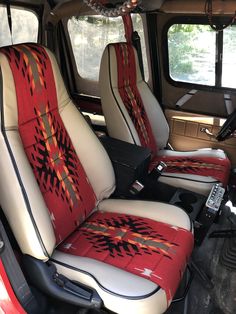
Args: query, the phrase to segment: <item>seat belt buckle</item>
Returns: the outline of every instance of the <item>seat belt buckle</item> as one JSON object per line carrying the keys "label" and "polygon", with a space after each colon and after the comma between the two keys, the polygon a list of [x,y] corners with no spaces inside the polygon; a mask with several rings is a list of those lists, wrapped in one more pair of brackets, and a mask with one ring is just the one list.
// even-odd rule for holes
{"label": "seat belt buckle", "polygon": [[165,162],[161,161],[156,165],[157,166],[153,169],[160,175],[161,175],[167,167],[167,164]]}
{"label": "seat belt buckle", "polygon": [[132,195],[136,195],[143,190],[144,186],[140,181],[136,180],[135,180],[131,186],[129,190],[129,191]]}
{"label": "seat belt buckle", "polygon": [[160,161],[153,169],[149,175],[152,179],[156,180],[160,179],[159,178],[165,170],[167,167],[166,163],[162,161]]}

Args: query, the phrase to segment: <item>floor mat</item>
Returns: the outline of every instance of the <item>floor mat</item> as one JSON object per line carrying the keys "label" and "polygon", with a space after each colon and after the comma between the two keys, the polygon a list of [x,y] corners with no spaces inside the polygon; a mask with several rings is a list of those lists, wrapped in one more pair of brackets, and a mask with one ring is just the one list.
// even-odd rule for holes
{"label": "floor mat", "polygon": [[185,301],[172,304],[166,314],[236,314],[236,271],[227,269],[220,261],[221,254],[224,247],[225,239],[217,238],[208,238],[208,235],[212,232],[216,230],[230,229],[232,225],[229,219],[231,215],[230,209],[226,207],[219,219],[218,223],[212,225],[207,236],[200,247],[194,250],[192,258],[195,263],[210,279],[212,283],[212,287],[211,289],[200,279],[198,275],[195,275]]}
{"label": "floor mat", "polygon": [[[235,295],[236,285],[236,272],[228,269],[223,265],[221,264],[220,259],[221,254],[224,247],[225,239],[217,238],[210,238],[206,237],[200,248],[194,250],[193,259],[200,269],[201,269],[210,277],[213,285],[213,289],[207,289],[196,275],[188,295],[188,314],[214,314],[236,314],[236,299]],[[221,215],[217,224],[213,224],[208,233],[208,235],[212,232],[216,230],[230,229],[232,227],[229,218],[232,214],[227,206]]]}

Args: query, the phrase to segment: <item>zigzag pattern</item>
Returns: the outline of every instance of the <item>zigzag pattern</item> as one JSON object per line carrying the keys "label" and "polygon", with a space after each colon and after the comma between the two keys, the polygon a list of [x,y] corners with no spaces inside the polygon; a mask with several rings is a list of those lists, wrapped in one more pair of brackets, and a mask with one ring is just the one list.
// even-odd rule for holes
{"label": "zigzag pattern", "polygon": [[142,146],[150,148],[154,153],[157,148],[150,124],[141,98],[140,94],[136,85],[135,58],[134,52],[132,46],[126,43],[120,43],[118,44],[111,44],[114,46],[116,54],[118,67],[118,89],[122,100],[136,129]]}
{"label": "zigzag pattern", "polygon": [[86,257],[100,261],[119,268],[152,281],[163,288],[167,294],[167,299],[170,300],[174,294],[186,263],[186,259],[193,245],[193,238],[191,232],[185,230],[152,220],[130,215],[125,215],[116,213],[102,212],[97,211],[88,218],[85,223],[60,245],[59,250],[73,255]]}
{"label": "zigzag pattern", "polygon": [[27,156],[31,165],[39,186],[42,193],[54,227],[57,243],[61,242],[67,236],[88,216],[90,212],[95,206],[96,199],[94,193],[65,128],[58,110],[57,96],[52,67],[51,62],[44,48],[33,44],[19,45],[0,50],[7,56],[14,78],[17,98],[19,131],[24,147]]}

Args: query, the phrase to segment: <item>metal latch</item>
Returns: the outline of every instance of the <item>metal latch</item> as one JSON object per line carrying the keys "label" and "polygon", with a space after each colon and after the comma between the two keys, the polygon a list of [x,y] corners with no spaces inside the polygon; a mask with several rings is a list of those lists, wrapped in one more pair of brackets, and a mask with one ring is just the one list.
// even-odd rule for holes
{"label": "metal latch", "polygon": [[131,194],[135,195],[139,193],[144,187],[144,186],[141,182],[140,183],[137,179],[132,185],[129,191],[130,191]]}

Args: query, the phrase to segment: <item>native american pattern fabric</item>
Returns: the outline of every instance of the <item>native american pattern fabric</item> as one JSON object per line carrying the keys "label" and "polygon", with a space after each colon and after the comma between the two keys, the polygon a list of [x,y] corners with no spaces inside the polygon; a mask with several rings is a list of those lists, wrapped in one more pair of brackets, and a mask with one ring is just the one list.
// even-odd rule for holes
{"label": "native american pattern fabric", "polygon": [[16,91],[18,110],[18,123],[20,136],[26,153],[49,211],[52,223],[54,227],[57,244],[66,238],[84,220],[95,206],[96,199],[94,193],[76,153],[65,128],[58,111],[58,103],[52,67],[51,62],[47,53],[44,48],[37,45],[32,44],[22,45],[4,48],[0,50],[8,59],[14,79]]}
{"label": "native american pattern fabric", "polygon": [[123,269],[153,281],[166,291],[168,302],[173,297],[193,246],[193,236],[189,231],[153,221],[129,215],[97,212],[90,215],[95,206],[96,200],[94,193],[65,128],[58,110],[58,103],[55,84],[51,62],[46,50],[42,47],[35,44],[23,44],[10,47],[5,47],[0,50],[7,57],[13,76],[15,84],[18,110],[18,121],[19,133],[26,153],[50,214],[56,237],[58,247],[63,251],[71,254],[93,258]]}
{"label": "native american pattern fabric", "polygon": [[163,161],[167,164],[167,168],[165,170],[166,173],[176,173],[189,174],[212,177],[226,186],[229,178],[230,170],[230,162],[228,158],[223,158],[225,159],[220,158],[202,157],[196,157],[192,158],[183,156],[179,157],[162,156],[158,157],[154,157],[150,165],[150,171],[161,161]]}
{"label": "native american pattern fabric", "polygon": [[125,106],[138,134],[142,146],[149,147],[153,153],[152,163],[151,161],[150,170],[152,170],[162,159],[167,165],[166,173],[180,173],[193,174],[203,176],[210,176],[226,185],[228,181],[230,168],[230,162],[228,158],[222,159],[205,157],[207,158],[197,157],[192,158],[183,156],[181,157],[172,157],[164,156],[160,158],[154,155],[156,153],[157,149],[150,123],[148,119],[142,99],[137,88],[136,75],[136,68],[134,50],[133,45],[126,43],[119,43],[115,44],[111,44],[115,48],[117,60],[118,80],[118,87],[121,98]]}
{"label": "native american pattern fabric", "polygon": [[145,218],[115,213],[111,213],[99,211],[95,213],[74,232],[65,242],[60,245],[59,250],[71,254],[96,259],[145,278],[154,282],[166,291],[168,301],[170,301],[175,293],[188,259],[193,247],[193,237],[192,233],[186,230]]}
{"label": "native american pattern fabric", "polygon": [[118,87],[119,93],[123,102],[134,125],[139,137],[141,145],[150,148],[154,153],[157,149],[156,144],[148,118],[139,92],[137,87],[136,76],[136,72],[135,57],[133,48],[131,45],[124,43],[112,44],[115,49],[117,59],[118,75]]}

